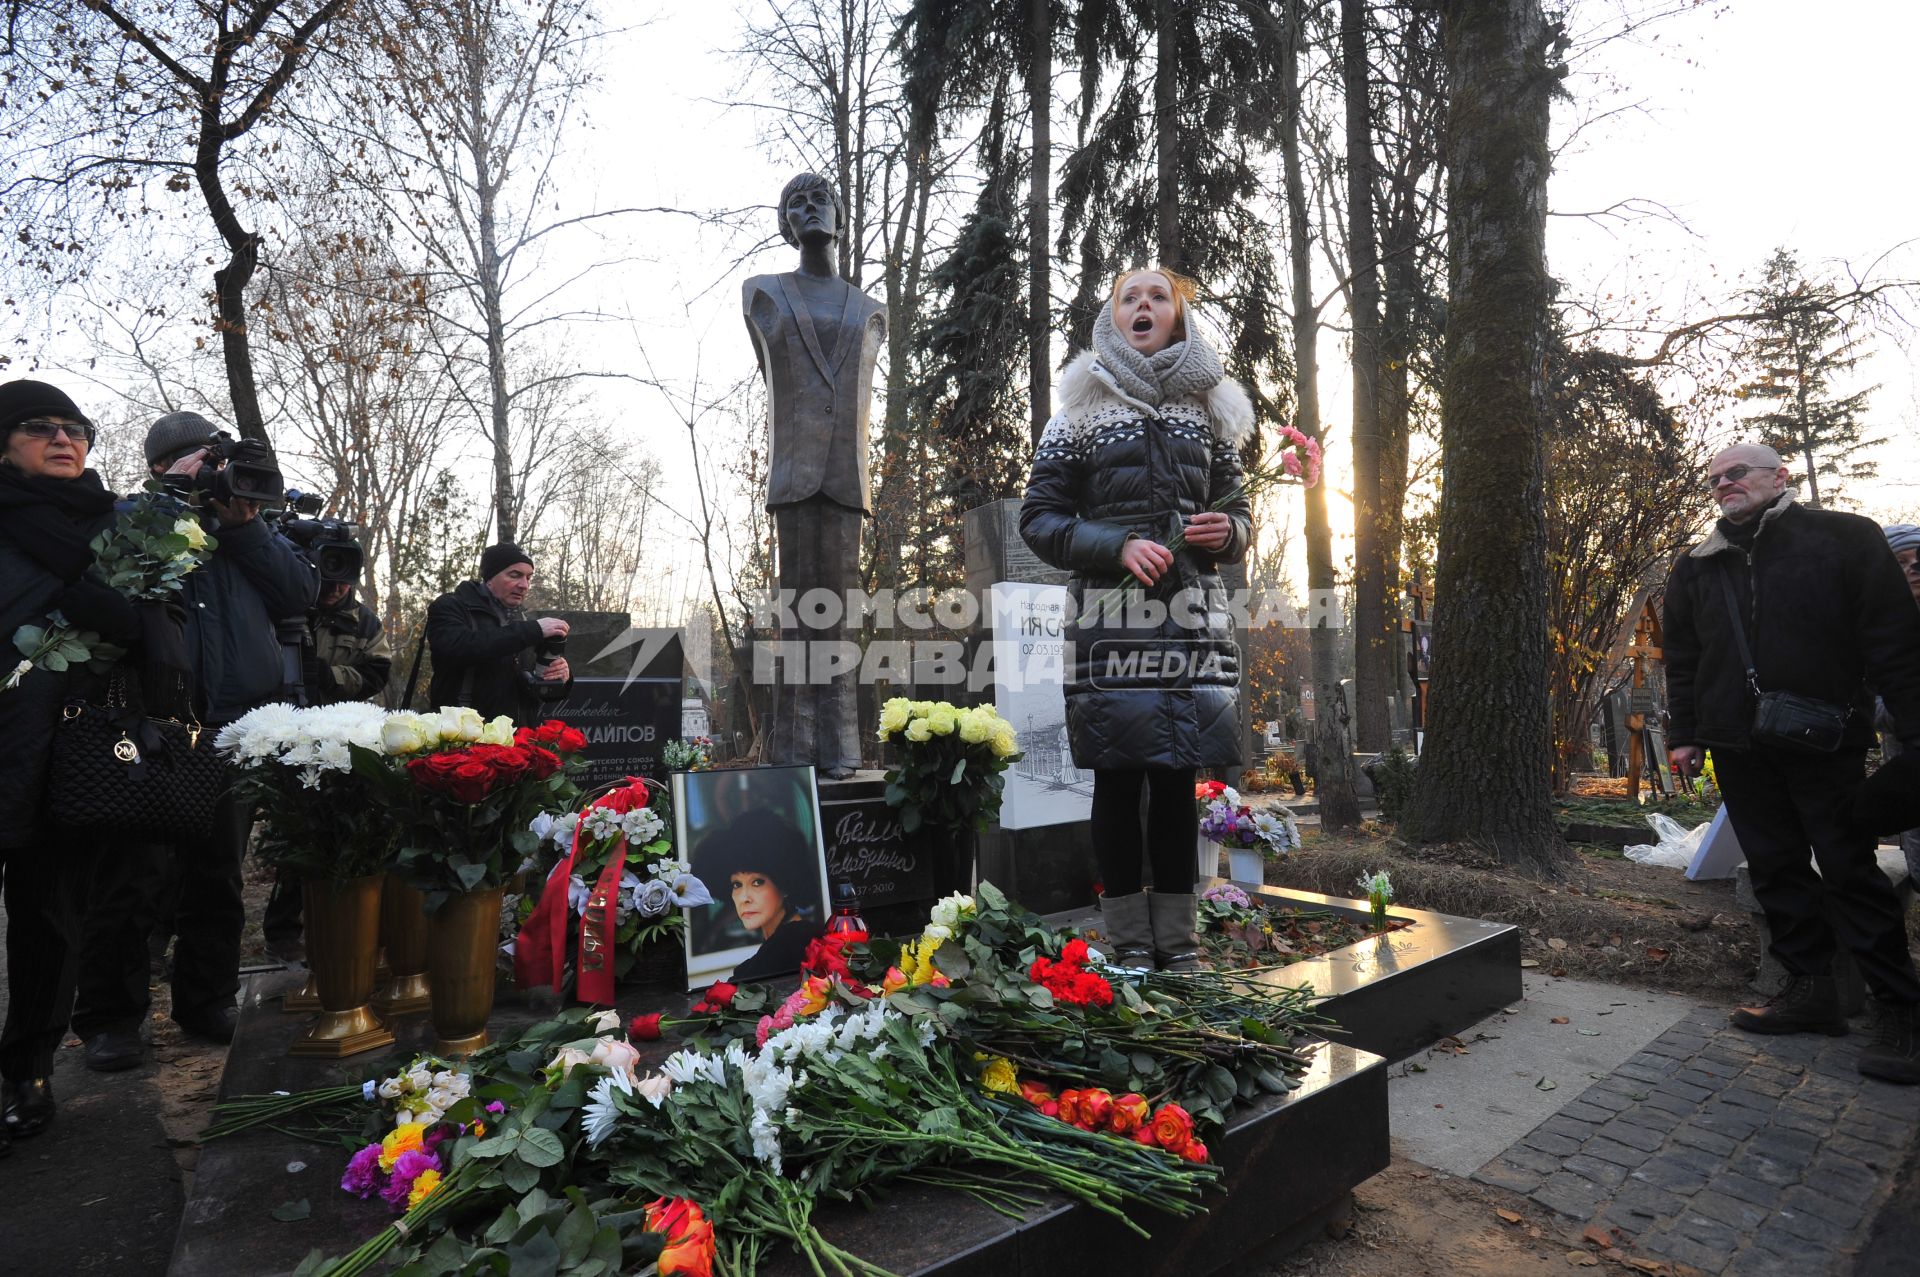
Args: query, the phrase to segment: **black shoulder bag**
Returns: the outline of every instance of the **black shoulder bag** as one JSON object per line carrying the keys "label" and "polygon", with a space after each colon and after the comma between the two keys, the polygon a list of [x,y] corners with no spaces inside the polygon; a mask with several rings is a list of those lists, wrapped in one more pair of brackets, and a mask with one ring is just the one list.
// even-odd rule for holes
{"label": "black shoulder bag", "polygon": [[200,839],[210,833],[215,806],[231,784],[230,770],[214,749],[215,732],[195,722],[149,716],[127,703],[126,674],[116,672],[109,680],[106,705],[78,699],[67,702],[54,730],[49,775],[49,806],[57,824],[87,832],[154,841]]}
{"label": "black shoulder bag", "polygon": [[1730,575],[1722,571],[1720,578],[1734,637],[1745,672],[1745,680],[1758,701],[1749,735],[1753,743],[1809,754],[1832,753],[1840,747],[1853,708],[1785,691],[1764,692],[1760,689],[1743,621]]}

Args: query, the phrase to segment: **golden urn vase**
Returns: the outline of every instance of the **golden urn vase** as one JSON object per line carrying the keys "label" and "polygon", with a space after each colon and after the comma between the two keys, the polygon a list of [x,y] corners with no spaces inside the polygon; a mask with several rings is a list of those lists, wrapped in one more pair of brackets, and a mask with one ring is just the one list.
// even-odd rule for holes
{"label": "golden urn vase", "polygon": [[427,928],[423,893],[413,888],[397,875],[387,874],[382,897],[380,931],[387,958],[388,978],[373,1000],[374,1009],[385,1018],[426,1012],[430,1004],[427,952]]}
{"label": "golden urn vase", "polygon": [[378,941],[382,874],[335,881],[317,877],[304,880],[308,962],[320,1003],[320,1014],[289,1050],[293,1056],[339,1058],[393,1045],[395,1038],[371,1008]]}
{"label": "golden urn vase", "polygon": [[427,919],[427,964],[430,972],[431,1020],[436,1036],[436,1052],[447,1057],[465,1056],[487,1044],[486,1026],[493,1006],[503,887],[453,894]]}

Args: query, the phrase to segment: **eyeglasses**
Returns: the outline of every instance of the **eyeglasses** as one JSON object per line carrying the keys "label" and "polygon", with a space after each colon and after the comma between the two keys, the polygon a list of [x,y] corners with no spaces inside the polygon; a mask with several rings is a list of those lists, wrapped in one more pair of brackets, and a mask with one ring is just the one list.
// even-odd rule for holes
{"label": "eyeglasses", "polygon": [[1705,480],[1710,489],[1715,488],[1724,483],[1737,483],[1756,471],[1768,470],[1768,467],[1742,464],[1733,466],[1717,474],[1710,473]]}
{"label": "eyeglasses", "polygon": [[50,441],[63,430],[71,441],[82,444],[89,444],[94,436],[91,426],[60,421],[44,420],[30,420],[14,424],[13,429],[26,434],[31,438]]}

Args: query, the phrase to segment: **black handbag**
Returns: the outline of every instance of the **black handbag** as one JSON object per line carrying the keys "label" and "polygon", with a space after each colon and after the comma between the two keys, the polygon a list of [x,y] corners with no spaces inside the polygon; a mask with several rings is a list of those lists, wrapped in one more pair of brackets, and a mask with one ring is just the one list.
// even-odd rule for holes
{"label": "black handbag", "polygon": [[1721,581],[1735,640],[1745,671],[1746,683],[1758,699],[1750,733],[1751,743],[1811,754],[1832,753],[1840,747],[1853,708],[1789,692],[1765,692],[1760,689],[1731,578],[1723,572]]}
{"label": "black handbag", "polygon": [[85,832],[153,842],[200,839],[210,834],[214,808],[232,784],[228,766],[215,750],[213,731],[197,723],[148,716],[127,704],[124,676],[116,674],[109,684],[106,705],[78,699],[67,702],[55,727],[49,777],[50,812],[57,823]]}

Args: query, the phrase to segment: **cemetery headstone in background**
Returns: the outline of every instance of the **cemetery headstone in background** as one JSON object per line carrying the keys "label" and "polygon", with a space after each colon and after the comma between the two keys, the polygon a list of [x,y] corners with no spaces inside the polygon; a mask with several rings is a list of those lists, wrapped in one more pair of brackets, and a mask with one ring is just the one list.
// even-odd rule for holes
{"label": "cemetery headstone in background", "polygon": [[[633,629],[626,613],[561,613],[556,614],[571,624],[567,657],[576,677],[568,697],[550,708],[549,714],[581,730],[588,738],[583,786],[591,788],[637,776],[663,781],[667,775],[661,751],[666,743],[681,736],[684,653],[677,629]],[[609,653],[606,649],[622,636],[638,634],[640,639]]]}

